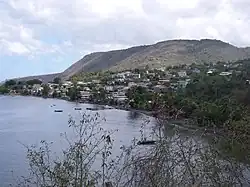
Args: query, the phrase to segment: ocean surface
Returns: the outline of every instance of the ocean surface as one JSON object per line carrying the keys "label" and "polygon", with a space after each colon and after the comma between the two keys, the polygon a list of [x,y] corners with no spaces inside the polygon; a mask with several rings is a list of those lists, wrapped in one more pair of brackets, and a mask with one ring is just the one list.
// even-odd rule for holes
{"label": "ocean surface", "polygon": [[[38,145],[41,140],[45,140],[49,142],[53,142],[53,151],[60,152],[65,145],[60,134],[69,131],[68,122],[71,115],[77,122],[81,119],[82,114],[86,112],[90,114],[95,112],[83,110],[89,107],[93,107],[93,105],[85,104],[78,104],[62,100],[52,99],[47,99],[32,97],[14,96],[0,96],[0,186],[3,187],[15,182],[18,177],[25,176],[27,172],[27,168],[26,150],[25,146],[29,146],[33,144]],[[111,130],[119,130],[113,135],[114,141],[114,148],[118,151],[119,147],[123,145],[129,145],[133,138],[140,138],[141,134],[140,131],[142,124],[145,124],[145,132],[150,130],[155,123],[154,119],[141,114],[114,109],[109,110],[102,110],[98,111],[101,117],[106,119],[101,124],[104,129]],[[57,109],[64,111],[61,113],[57,113],[53,111]],[[80,111],[75,110],[75,107],[80,107],[84,109]],[[145,123],[148,119],[150,122]]]}

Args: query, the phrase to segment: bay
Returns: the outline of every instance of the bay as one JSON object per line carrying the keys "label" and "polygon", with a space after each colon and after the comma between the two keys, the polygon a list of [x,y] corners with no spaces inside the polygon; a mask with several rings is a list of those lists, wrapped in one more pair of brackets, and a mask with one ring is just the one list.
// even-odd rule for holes
{"label": "bay", "polygon": [[[53,150],[56,152],[61,150],[63,145],[60,134],[69,131],[68,122],[70,115],[78,122],[81,118],[83,112],[91,113],[90,111],[86,111],[85,109],[94,106],[87,104],[78,104],[62,100],[50,99],[46,99],[34,97],[14,96],[0,96],[0,182],[1,186],[8,186],[18,176],[26,175],[27,171],[26,149],[23,145],[39,144],[40,140],[45,140],[49,142],[53,142]],[[118,130],[114,135],[114,146],[117,151],[121,145],[129,145],[131,141],[134,137],[139,138],[141,126],[144,122],[145,118],[150,121],[144,128],[149,131],[154,123],[154,119],[141,114],[115,109],[103,110],[98,111],[101,117],[106,119],[101,124],[104,129]],[[80,107],[84,109],[80,111],[75,110],[75,107]],[[53,111],[56,110],[63,110],[63,113],[57,113]]]}

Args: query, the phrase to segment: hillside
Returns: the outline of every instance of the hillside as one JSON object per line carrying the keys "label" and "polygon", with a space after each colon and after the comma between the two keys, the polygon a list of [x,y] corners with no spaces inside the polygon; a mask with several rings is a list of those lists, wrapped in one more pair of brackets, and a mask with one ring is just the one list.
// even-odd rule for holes
{"label": "hillside", "polygon": [[250,50],[246,48],[238,48],[234,46],[224,42],[217,40],[174,40],[161,42],[150,46],[140,52],[135,54],[124,60],[120,62],[116,65],[111,68],[111,70],[117,70],[128,69],[131,67],[144,67],[147,65],[154,68],[178,64],[204,63],[205,62],[230,61],[234,61],[250,57]]}
{"label": "hillside", "polygon": [[204,39],[202,40],[172,40],[160,42],[152,45],[134,47],[122,50],[118,50],[105,52],[98,52],[87,55],[75,63],[63,72],[56,75],[52,74],[44,78],[43,76],[38,76],[42,79],[48,81],[48,79],[57,76],[59,76],[64,79],[68,79],[72,76],[81,72],[90,72],[103,70],[107,70],[118,71],[126,69],[141,68],[146,66],[153,67],[159,67],[178,64],[182,64],[201,63],[206,62],[229,61],[234,61],[247,58],[250,58],[250,48],[239,48],[230,44],[217,40]]}
{"label": "hillside", "polygon": [[19,78],[16,78],[16,80],[21,81],[27,81],[33,79],[39,79],[44,82],[46,83],[51,81],[56,77],[60,77],[61,75],[61,73],[57,73],[53,74],[49,74],[43,75],[31,76]]}

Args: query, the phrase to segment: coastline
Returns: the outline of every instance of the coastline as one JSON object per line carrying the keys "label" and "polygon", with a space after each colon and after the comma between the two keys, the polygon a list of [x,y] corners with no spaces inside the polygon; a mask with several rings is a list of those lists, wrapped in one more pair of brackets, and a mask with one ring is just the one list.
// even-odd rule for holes
{"label": "coastline", "polygon": [[[13,97],[17,96],[28,97],[33,97],[37,98],[48,99],[63,100],[69,102],[74,103],[74,102],[82,104],[88,104],[100,106],[102,107],[107,106],[111,107],[114,109],[126,111],[140,113],[150,117],[155,117],[153,111],[137,109],[130,108],[122,106],[113,105],[101,104],[90,102],[85,102],[71,101],[66,99],[60,98],[55,98],[49,97],[45,98],[40,96],[29,95],[13,94],[0,94],[0,96],[9,96]],[[181,119],[177,120],[172,120],[167,122],[166,125],[166,126],[170,126],[180,128],[180,129],[189,131],[193,132],[201,130],[209,132],[212,132],[212,130],[196,126],[196,125],[191,126],[193,125],[186,124],[185,119]],[[107,110],[104,108],[102,109],[98,109],[101,110]]]}

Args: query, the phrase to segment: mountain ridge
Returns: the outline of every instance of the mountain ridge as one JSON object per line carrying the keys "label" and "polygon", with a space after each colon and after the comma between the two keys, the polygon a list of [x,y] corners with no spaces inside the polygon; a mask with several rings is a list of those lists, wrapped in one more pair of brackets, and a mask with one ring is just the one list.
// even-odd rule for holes
{"label": "mountain ridge", "polygon": [[33,79],[34,77],[41,79],[45,82],[52,81],[55,77],[59,77],[65,80],[76,74],[83,72],[89,72],[105,70],[118,71],[144,67],[147,66],[151,68],[165,67],[171,65],[211,62],[224,61],[235,61],[250,58],[250,47],[237,47],[229,43],[224,42],[220,40],[210,39],[193,40],[181,39],[175,39],[173,40],[161,41],[151,45],[146,45],[136,46],[125,49],[115,50],[104,52],[95,52],[86,55],[61,73],[28,77],[20,78],[23,80]]}

